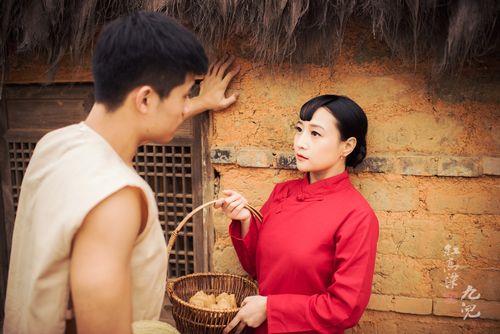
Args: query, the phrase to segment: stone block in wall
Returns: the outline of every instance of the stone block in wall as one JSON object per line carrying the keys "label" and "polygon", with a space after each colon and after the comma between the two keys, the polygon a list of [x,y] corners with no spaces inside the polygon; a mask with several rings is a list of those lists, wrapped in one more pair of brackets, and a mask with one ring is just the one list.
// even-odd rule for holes
{"label": "stone block in wall", "polygon": [[483,174],[486,175],[493,175],[497,176],[500,175],[500,158],[498,157],[483,157],[482,162],[482,166]]}
{"label": "stone block in wall", "polygon": [[373,285],[373,293],[388,295],[406,295],[411,294],[411,297],[426,298],[432,294],[432,288],[426,265],[421,261],[414,259],[397,255],[393,255],[377,254],[375,266],[375,271]]}
{"label": "stone block in wall", "polygon": [[213,253],[214,270],[215,272],[228,273],[240,275],[248,275],[241,266],[238,258],[236,252],[233,247],[226,247],[222,249],[215,249]]}
{"label": "stone block in wall", "polygon": [[[500,281],[500,271],[492,269],[487,269],[471,268],[467,267],[464,260],[459,255],[456,259],[457,268],[448,269],[446,261],[443,258],[443,263],[442,267],[431,269],[429,272],[433,294],[434,296],[446,298],[448,297],[459,298],[466,290],[469,284],[481,295],[481,299],[493,301],[500,301],[500,291],[496,283]],[[450,286],[452,274],[456,275],[456,286]],[[446,285],[448,278],[448,288]]]}
{"label": "stone block in wall", "polygon": [[366,172],[381,173],[392,172],[394,169],[394,159],[386,156],[369,156],[364,159],[362,163],[357,166],[354,170],[356,172]]}
{"label": "stone block in wall", "polygon": [[229,234],[229,229],[230,219],[219,209],[212,209],[212,221],[215,231],[216,235],[219,237],[227,237]]}
{"label": "stone block in wall", "polygon": [[461,291],[465,291],[468,285],[472,285],[481,295],[481,299],[493,301],[500,301],[500,291],[499,287],[500,277],[500,270],[497,268],[489,268],[487,269],[467,267],[459,271],[462,277],[463,285]]}
{"label": "stone block in wall", "polygon": [[466,309],[464,308],[468,305],[476,305],[475,309],[470,314],[475,315],[480,311],[479,318],[484,319],[500,320],[500,302],[494,301],[485,301],[480,299],[476,300],[466,300],[447,298],[437,298],[433,300],[433,314],[440,316],[458,317],[463,319],[466,314]]}
{"label": "stone block in wall", "polygon": [[232,164],[236,162],[236,157],[234,153],[234,148],[215,148],[211,150],[211,162],[217,164]]}
{"label": "stone block in wall", "polygon": [[297,169],[295,153],[291,152],[278,152],[276,155],[276,165],[275,163],[276,168],[281,169]]}
{"label": "stone block in wall", "polygon": [[410,175],[429,176],[436,175],[438,171],[437,158],[432,156],[405,156],[397,158],[397,166],[394,171],[403,175]]}
{"label": "stone block in wall", "polygon": [[269,167],[273,166],[274,156],[270,150],[264,150],[256,148],[244,148],[238,151],[236,159],[236,163],[240,166],[245,167]]}
{"label": "stone block in wall", "polygon": [[451,243],[455,244],[461,241],[461,236],[452,233],[442,228],[436,227],[437,228],[426,230],[428,231],[405,229],[404,234],[404,237],[398,245],[398,247],[400,254],[406,256],[417,259],[438,259],[442,258],[443,248],[447,243]]}
{"label": "stone block in wall", "polygon": [[384,312],[392,311],[393,301],[394,297],[390,295],[376,294],[372,293],[370,297],[369,303],[367,307],[369,309],[379,311],[386,311]]}
{"label": "stone block in wall", "polygon": [[471,227],[467,232],[467,246],[471,255],[484,261],[489,260],[500,264],[500,230],[498,227],[498,223],[494,223],[491,225],[480,225],[473,228]]}
{"label": "stone block in wall", "polygon": [[438,176],[453,176],[472,177],[476,177],[481,175],[481,161],[479,158],[471,157],[440,157],[438,161]]}
{"label": "stone block in wall", "polygon": [[395,296],[393,303],[393,309],[395,312],[404,313],[424,315],[432,313],[432,299],[426,298],[415,298],[400,296]]}
{"label": "stone block in wall", "polygon": [[383,311],[392,311],[400,313],[423,315],[432,314],[432,299],[426,298],[418,298],[399,296],[382,295],[378,294],[372,294],[369,301],[368,308],[372,310]]}
{"label": "stone block in wall", "polygon": [[[362,163],[355,168],[350,170],[356,173],[360,172],[379,173],[388,173],[404,175],[429,176],[476,177],[483,175],[500,175],[500,169],[499,164],[500,158],[490,157],[481,158],[473,157],[458,157],[452,156],[446,157],[417,155],[411,156],[395,156],[382,155],[378,156],[367,156]],[[293,151],[273,151],[265,148],[249,147],[241,148],[238,152],[235,148],[227,147],[216,147],[211,150],[211,161],[215,164],[237,164],[243,167],[272,168],[292,170],[296,170],[296,159]]]}
{"label": "stone block in wall", "polygon": [[396,244],[393,239],[393,230],[395,229],[383,228],[379,228],[379,237],[377,247],[377,253],[382,254],[397,254],[398,250],[397,249]]}
{"label": "stone block in wall", "polygon": [[[414,315],[406,319],[397,321],[395,334],[400,334],[497,334],[498,327],[491,323],[487,324],[484,320],[475,321],[474,319],[469,319],[465,320],[456,318],[451,318],[431,316],[426,316],[429,317],[424,319],[420,318],[416,319]],[[386,326],[385,322],[378,325],[379,334],[380,333],[386,334],[382,329]]]}
{"label": "stone block in wall", "polygon": [[360,321],[375,323],[377,329],[376,333],[383,334],[469,334],[473,333],[484,334],[497,334],[500,329],[500,324],[498,321],[486,319],[470,319],[464,320],[461,318],[431,315],[418,315],[393,312],[381,312],[368,309],[364,313]]}

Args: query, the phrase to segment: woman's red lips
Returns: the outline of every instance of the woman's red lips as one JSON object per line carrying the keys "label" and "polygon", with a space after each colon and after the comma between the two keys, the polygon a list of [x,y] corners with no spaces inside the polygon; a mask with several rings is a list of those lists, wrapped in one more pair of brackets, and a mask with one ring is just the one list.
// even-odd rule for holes
{"label": "woman's red lips", "polygon": [[299,154],[296,154],[296,155],[298,159],[302,159],[306,160],[309,159]]}

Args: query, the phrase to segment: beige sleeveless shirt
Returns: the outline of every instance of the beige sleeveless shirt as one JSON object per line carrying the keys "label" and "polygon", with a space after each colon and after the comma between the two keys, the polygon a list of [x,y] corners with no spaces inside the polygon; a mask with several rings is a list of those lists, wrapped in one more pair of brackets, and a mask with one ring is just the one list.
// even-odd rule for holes
{"label": "beige sleeveless shirt", "polygon": [[17,333],[64,333],[69,294],[69,283],[70,251],[73,238],[89,211],[107,197],[126,186],[134,186],[143,190],[148,203],[148,218],[146,227],[136,240],[131,259],[133,320],[158,320],[164,298],[167,266],[166,245],[159,219],[154,195],[148,184],[129,166],[119,156],[104,138],[82,122],[48,133],[38,142],[23,179],[14,229],[5,308],[4,334]]}

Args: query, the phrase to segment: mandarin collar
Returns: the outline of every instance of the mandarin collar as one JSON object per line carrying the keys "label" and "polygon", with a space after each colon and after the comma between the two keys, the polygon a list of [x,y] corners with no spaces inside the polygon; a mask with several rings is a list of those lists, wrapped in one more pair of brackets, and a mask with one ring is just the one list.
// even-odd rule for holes
{"label": "mandarin collar", "polygon": [[350,183],[348,169],[341,173],[334,176],[319,180],[311,184],[309,182],[309,172],[305,173],[300,183],[299,191],[297,197],[298,200],[302,200],[310,198],[315,198],[320,199],[324,195],[335,192],[346,187]]}

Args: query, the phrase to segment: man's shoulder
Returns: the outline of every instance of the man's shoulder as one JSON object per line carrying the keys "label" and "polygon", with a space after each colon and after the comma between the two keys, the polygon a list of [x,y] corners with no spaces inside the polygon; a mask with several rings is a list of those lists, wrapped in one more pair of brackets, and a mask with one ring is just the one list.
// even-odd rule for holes
{"label": "man's shoulder", "polygon": [[60,138],[63,140],[67,139],[67,136],[74,136],[79,134],[78,130],[81,123],[75,123],[60,128],[54,129],[50,131],[43,135],[37,143],[37,148],[44,145],[48,145],[54,141],[58,140]]}
{"label": "man's shoulder", "polygon": [[147,204],[143,196],[142,190],[133,186],[125,186],[114,192],[96,204],[88,213],[84,219],[84,225],[89,223],[95,225],[92,230],[97,232],[106,230],[106,233],[115,233],[124,229],[135,231],[134,234],[137,235],[146,223],[147,215]]}
{"label": "man's shoulder", "polygon": [[106,212],[113,215],[126,215],[141,209],[141,203],[144,203],[143,191],[139,188],[135,186],[128,185],[118,189],[100,202],[96,206],[92,211]]}

